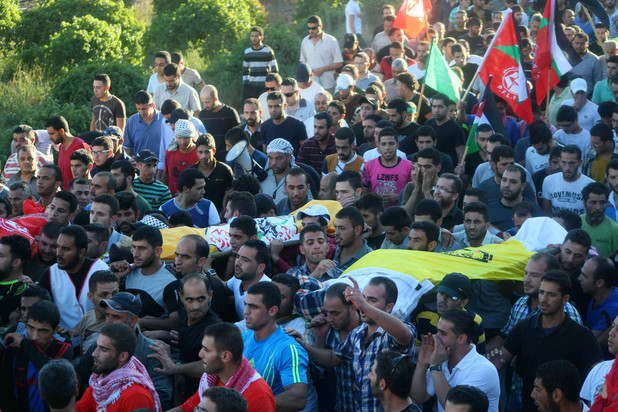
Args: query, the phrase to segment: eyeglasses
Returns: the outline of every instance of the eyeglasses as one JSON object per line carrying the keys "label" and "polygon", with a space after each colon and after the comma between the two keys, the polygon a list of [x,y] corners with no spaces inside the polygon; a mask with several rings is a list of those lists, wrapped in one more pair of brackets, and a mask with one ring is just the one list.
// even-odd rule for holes
{"label": "eyeglasses", "polygon": [[319,26],[307,26],[307,29],[310,31],[318,30]]}
{"label": "eyeglasses", "polygon": [[447,189],[443,187],[435,186],[432,188],[434,192],[442,192],[451,193],[451,194],[456,192]]}
{"label": "eyeglasses", "polygon": [[277,88],[275,87],[266,87],[266,90],[270,92],[277,90]]}
{"label": "eyeglasses", "polygon": [[401,355],[399,356],[391,359],[391,362],[392,368],[387,382],[391,382],[395,371],[403,359],[409,357],[408,355]]}
{"label": "eyeglasses", "polygon": [[289,98],[290,97],[294,96],[296,93],[296,91],[295,91],[288,93],[284,93],[284,96]]}
{"label": "eyeglasses", "polygon": [[98,156],[106,154],[110,152],[111,151],[94,151],[96,152],[92,152],[93,156]]}

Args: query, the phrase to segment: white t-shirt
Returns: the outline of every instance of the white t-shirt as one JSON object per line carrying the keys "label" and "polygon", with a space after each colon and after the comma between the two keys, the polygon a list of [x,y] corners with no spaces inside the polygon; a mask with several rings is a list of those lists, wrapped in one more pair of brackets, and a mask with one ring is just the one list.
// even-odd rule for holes
{"label": "white t-shirt", "polygon": [[[357,1],[353,0],[349,0],[347,4],[345,9],[346,21],[346,33],[354,33],[358,35],[362,35],[362,19],[359,15],[361,14],[361,10],[359,5]],[[354,15],[354,31],[351,30],[349,19],[349,15]]]}
{"label": "white t-shirt", "polygon": [[[369,161],[381,156],[381,153],[378,152],[378,147],[371,149],[364,152],[362,157],[364,158],[366,162],[370,162]],[[407,158],[405,153],[399,150],[397,150],[397,154],[400,158],[405,159]]]}
{"label": "white t-shirt", "polygon": [[[578,112],[578,121],[580,126],[584,129],[588,131],[599,121],[601,120],[600,116],[598,113],[598,105],[588,100],[586,104]],[[561,106],[574,106],[574,99],[567,99],[562,102]]]}
{"label": "white t-shirt", "polygon": [[135,289],[143,291],[149,295],[161,308],[165,309],[167,315],[167,308],[164,301],[164,291],[167,285],[177,280],[176,277],[168,271],[163,263],[161,267],[158,271],[151,275],[143,275],[141,268],[134,269],[126,276],[126,289]]}
{"label": "white t-shirt", "polygon": [[571,144],[577,145],[582,152],[582,156],[586,151],[586,150],[590,145],[590,133],[586,129],[582,127],[582,131],[577,134],[566,134],[563,130],[559,130],[553,135],[553,139],[558,142],[564,145]]}
{"label": "white t-shirt", "polygon": [[526,168],[531,175],[540,170],[546,169],[549,165],[549,153],[544,155],[540,155],[532,145],[526,151],[525,158]]}
{"label": "white t-shirt", "polygon": [[418,68],[418,63],[415,64],[410,66],[409,66],[407,70],[409,73],[415,76],[417,80],[421,79],[425,76],[426,70],[422,70]]}
{"label": "white t-shirt", "polygon": [[583,188],[594,181],[588,177],[582,174],[576,181],[570,182],[565,181],[563,177],[563,173],[559,172],[548,176],[544,179],[542,191],[543,199],[547,199],[551,201],[552,207],[552,212],[562,209],[566,209],[574,211],[579,215],[585,214],[585,210],[583,202],[582,192]]}
{"label": "white t-shirt", "polygon": [[[234,276],[227,281],[227,285],[228,289],[234,293],[235,308],[239,319],[244,321],[244,310],[245,306],[244,297],[246,293],[246,290],[241,293],[240,286],[241,288],[242,281]],[[269,282],[272,280],[264,274],[260,280]]]}
{"label": "white t-shirt", "polygon": [[[313,104],[314,104],[315,100],[315,97],[317,93],[324,90],[323,88],[317,81],[313,80],[311,86],[305,89],[303,89],[299,87],[299,92],[300,96],[309,102]],[[266,109],[267,111],[267,106]]]}
{"label": "white t-shirt", "polygon": [[585,400],[590,402],[594,401],[597,394],[601,391],[602,387],[605,382],[605,378],[611,369],[614,362],[614,360],[609,360],[600,363],[593,367],[587,376],[582,386],[580,393],[580,397]]}
{"label": "white t-shirt", "polygon": [[156,88],[162,83],[159,83],[158,79],[158,75],[159,74],[155,73],[154,74],[150,76],[147,88],[147,92],[151,94],[152,95],[154,95]]}

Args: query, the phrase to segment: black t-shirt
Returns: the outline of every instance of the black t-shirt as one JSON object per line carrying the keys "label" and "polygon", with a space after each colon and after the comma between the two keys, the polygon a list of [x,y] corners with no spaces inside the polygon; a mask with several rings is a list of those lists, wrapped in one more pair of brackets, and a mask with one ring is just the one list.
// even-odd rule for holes
{"label": "black t-shirt", "polygon": [[275,124],[272,118],[263,123],[261,129],[263,139],[263,143],[267,146],[273,140],[277,138],[282,138],[288,141],[293,147],[294,155],[297,156],[300,145],[301,142],[307,139],[306,129],[303,122],[291,116],[287,116],[286,120],[282,124],[278,125]]}
{"label": "black t-shirt", "polygon": [[463,211],[455,205],[443,219],[441,227],[445,229],[450,230],[455,226],[463,223],[464,217]]}
{"label": "black t-shirt", "polygon": [[353,124],[351,128],[355,135],[356,139],[356,146],[359,147],[363,144],[367,142],[364,136],[364,127],[362,123],[362,121],[360,121],[354,124]]}
{"label": "black t-shirt", "polygon": [[368,245],[371,249],[375,250],[379,249],[385,238],[385,233],[380,234],[380,235],[367,238],[366,240],[367,242],[367,247]]}
{"label": "black t-shirt", "polygon": [[476,51],[477,49],[481,49],[484,47],[483,44],[483,37],[480,35],[474,38],[471,38],[467,32],[466,34],[462,35],[458,38],[464,40],[468,42],[470,50],[472,51]]}
{"label": "black t-shirt", "polygon": [[418,147],[415,141],[416,131],[420,126],[416,123],[412,121],[409,125],[404,128],[399,128],[395,130],[398,132],[399,149],[407,155],[414,153],[418,151]]}
{"label": "black t-shirt", "polygon": [[[79,300],[80,298],[79,294],[83,287],[88,287],[83,285],[90,269],[95,260],[90,258],[85,257],[82,265],[77,272],[73,274],[69,274],[69,278],[75,287],[76,299]],[[39,282],[38,286],[39,286],[45,289],[52,295],[52,287],[50,283],[50,270],[48,269]]]}
{"label": "black t-shirt", "polygon": [[20,296],[28,287],[28,285],[18,280],[7,282],[0,282],[0,325],[3,325],[7,323],[9,319],[9,315],[20,306]]}
{"label": "black t-shirt", "polygon": [[224,104],[222,108],[216,112],[205,110],[200,111],[199,118],[203,123],[208,133],[209,133],[214,137],[217,151],[215,155],[216,159],[221,161],[225,161],[226,149],[225,141],[224,137],[227,131],[236,126],[240,125],[240,119],[237,111],[233,108]]}
{"label": "black t-shirt", "polygon": [[450,31],[446,32],[445,37],[451,37],[455,39],[456,40],[460,37],[464,35],[468,32],[466,29],[459,31],[455,29],[455,30]]}
{"label": "black t-shirt", "polygon": [[438,126],[436,119],[429,119],[425,125],[431,127],[436,131],[437,139],[436,149],[450,156],[454,164],[458,164],[458,156],[456,151],[456,147],[465,145],[466,141],[463,129],[457,122],[452,119],[447,120],[444,124]]}
{"label": "black t-shirt", "polygon": [[[210,200],[215,206],[220,213],[223,207],[223,199],[226,191],[232,187],[234,178],[232,169],[227,164],[217,161],[214,170],[206,178],[206,182],[204,198]],[[191,166],[193,168],[198,168],[198,164]]]}
{"label": "black t-shirt", "polygon": [[469,176],[470,182],[475,172],[479,165],[485,162],[480,155],[480,150],[471,154],[466,155],[465,161],[464,174]]}
{"label": "black t-shirt", "polygon": [[535,172],[532,176],[533,182],[537,190],[537,193],[536,193],[538,204],[542,206],[542,187],[544,179],[548,176],[546,168]]}
{"label": "black t-shirt", "polygon": [[[429,88],[426,85],[425,92],[425,96],[424,94],[421,106],[420,101],[421,96],[420,93],[416,95],[409,100],[415,104],[418,112],[418,114],[416,118],[419,125],[422,125],[426,123],[426,116],[432,113],[431,104],[427,97],[428,93],[427,93]],[[418,110],[420,105],[420,112]]]}

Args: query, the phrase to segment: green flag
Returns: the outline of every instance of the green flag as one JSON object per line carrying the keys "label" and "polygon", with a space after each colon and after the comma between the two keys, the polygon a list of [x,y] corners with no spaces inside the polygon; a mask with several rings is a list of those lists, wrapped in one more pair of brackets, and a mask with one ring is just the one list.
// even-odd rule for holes
{"label": "green flag", "polygon": [[438,48],[433,41],[428,59],[426,71],[424,80],[426,85],[437,91],[446,95],[455,102],[460,100],[460,92],[462,83],[460,79],[451,69]]}

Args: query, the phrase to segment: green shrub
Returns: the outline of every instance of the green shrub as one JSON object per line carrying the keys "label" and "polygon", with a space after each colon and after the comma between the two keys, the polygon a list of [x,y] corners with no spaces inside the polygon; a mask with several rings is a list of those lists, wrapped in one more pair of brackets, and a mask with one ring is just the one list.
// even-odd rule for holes
{"label": "green shrub", "polygon": [[9,43],[10,39],[11,31],[21,18],[21,13],[19,9],[19,0],[0,0],[0,55],[4,54],[11,46]]}
{"label": "green shrub", "polygon": [[290,28],[283,24],[277,23],[265,27],[265,43],[269,45],[274,51],[276,56],[279,68],[279,72],[282,77],[295,77],[295,72],[299,62],[300,52],[300,46],[302,38],[296,35]]}

